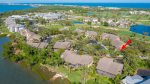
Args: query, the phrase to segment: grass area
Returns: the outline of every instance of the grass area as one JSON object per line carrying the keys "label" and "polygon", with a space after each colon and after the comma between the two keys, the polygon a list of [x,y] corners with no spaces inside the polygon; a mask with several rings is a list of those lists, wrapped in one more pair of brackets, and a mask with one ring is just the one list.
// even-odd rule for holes
{"label": "grass area", "polygon": [[74,26],[77,28],[85,28],[90,26],[86,24],[85,24],[75,24]]}
{"label": "grass area", "polygon": [[[142,41],[146,42],[150,41],[150,37],[139,34],[136,34],[130,31],[128,27],[128,29],[124,28],[111,27],[101,26],[101,24],[80,24],[73,24],[73,21],[80,21],[84,20],[82,18],[83,14],[88,14],[86,13],[92,9],[86,9],[85,9],[73,7],[57,7],[53,6],[55,7],[49,7],[41,9],[42,10],[37,9],[38,12],[50,12],[50,10],[55,11],[60,11],[65,9],[67,13],[69,9],[70,10],[73,10],[74,14],[72,15],[76,16],[77,15],[81,15],[81,17],[70,20],[58,21],[47,23],[46,23],[39,21],[39,25],[37,25],[41,31],[35,33],[42,35],[41,36],[45,37],[50,34],[51,35],[64,34],[57,38],[52,39],[52,43],[48,44],[50,49],[49,51],[44,49],[42,52],[38,52],[38,50],[34,49],[30,49],[24,45],[19,44],[23,42],[24,38],[20,38],[20,36],[14,33],[16,38],[19,40],[18,45],[16,48],[23,49],[24,51],[23,56],[22,56],[24,60],[20,63],[23,67],[32,69],[32,71],[39,75],[42,78],[46,80],[50,80],[57,72],[65,75],[71,83],[75,84],[79,84],[83,82],[83,78],[85,78],[87,83],[85,84],[120,84],[118,83],[114,83],[114,81],[122,80],[120,79],[116,79],[120,77],[119,76],[115,79],[110,79],[101,75],[99,75],[96,71],[96,64],[94,67],[86,68],[79,69],[75,70],[70,69],[62,65],[58,67],[56,63],[60,64],[59,63],[59,58],[58,54],[57,56],[53,51],[50,51],[52,46],[56,41],[66,39],[73,40],[74,43],[78,43],[79,46],[77,50],[82,52],[84,52],[82,51],[89,52],[89,55],[92,55],[94,59],[94,64],[98,62],[100,56],[95,56],[94,53],[90,54],[90,52],[97,52],[104,53],[99,51],[96,47],[92,45],[93,46],[86,45],[88,41],[88,39],[86,40],[84,36],[80,38],[73,33],[74,29],[79,28],[81,28],[87,30],[91,30],[95,31],[99,34],[98,35],[96,39],[98,42],[102,42],[100,38],[102,33],[106,32],[111,33],[113,33],[120,37],[122,41],[126,42],[129,38],[132,38],[133,40],[132,48],[138,48],[135,46],[138,46],[139,51],[134,50],[130,50],[127,52],[125,52],[127,58],[128,54],[126,53],[128,53],[134,56],[134,53],[136,56],[136,53],[141,53],[143,50],[140,49],[145,48],[145,51],[149,52],[148,47],[149,49],[148,44],[146,46],[145,42],[143,45],[139,46],[140,42]],[[92,8],[93,17],[90,18],[96,17],[100,19],[103,18],[109,19],[113,18],[117,20],[123,18],[124,20],[123,16],[129,16],[129,20],[136,23],[138,21],[141,23],[145,24],[149,24],[148,21],[139,21],[142,20],[148,20],[149,16],[137,15],[131,15],[126,11],[114,11],[116,10],[110,11],[102,11],[99,14],[100,10],[97,9],[95,10]],[[136,59],[129,58],[129,62],[133,62],[130,64],[138,67],[139,66],[145,67],[147,66],[143,66],[145,64],[149,65],[149,64],[145,62],[136,60]],[[133,69],[136,69],[136,67],[129,67],[128,62],[125,61],[124,66],[124,71],[123,75],[127,73],[129,76],[132,73]],[[0,26],[0,31],[4,33],[6,32],[7,34],[8,30],[7,27],[3,25]],[[53,65],[53,67],[48,68],[41,66],[40,67],[40,63],[45,63]],[[59,28],[63,28],[67,26],[71,29],[69,31],[61,32],[60,33]],[[18,55],[18,58],[14,56],[12,58],[16,59],[20,59],[20,55]],[[53,60],[46,61],[47,57],[50,57],[48,58]],[[17,11],[16,13],[11,13],[14,15],[18,15]],[[128,70],[129,70],[130,68],[130,70],[129,75],[127,69]],[[50,68],[54,69],[54,71],[53,72]],[[109,53],[112,55],[111,50]],[[65,84],[66,84],[62,82],[58,83]],[[9,48],[8,46],[8,49],[12,52]],[[94,26],[98,26],[99,27],[94,27]],[[57,84],[56,82],[53,84]],[[79,45],[79,44],[83,44],[81,45]],[[144,47],[141,46],[145,45],[144,46]],[[147,55],[147,54],[148,53],[144,54]],[[136,58],[136,57],[137,56],[133,57]]]}
{"label": "grass area", "polygon": [[46,28],[50,28],[51,29],[57,28],[61,28],[65,27],[59,24],[49,24],[44,27]]}
{"label": "grass area", "polygon": [[0,34],[0,37],[4,37],[8,35],[7,34]]}
{"label": "grass area", "polygon": [[[134,38],[134,39],[138,39],[142,41],[150,41],[150,36],[144,36],[144,35],[132,32],[128,29],[124,28],[126,29],[122,28],[124,29],[120,28],[115,28],[119,30],[111,30],[115,32],[116,32],[117,35],[121,37],[125,37],[124,36],[129,38],[131,35],[136,34]],[[101,26],[101,28],[103,32],[106,31],[110,31],[110,29],[106,29],[111,27],[107,27]],[[113,28],[113,27],[112,26],[112,28]],[[146,38],[143,38],[144,37]]]}
{"label": "grass area", "polygon": [[[150,37],[149,36],[145,36],[141,34],[136,33],[134,34],[136,34],[134,38],[137,39],[138,39],[146,41],[150,41]],[[129,31],[120,30],[118,33],[118,35],[125,36],[129,36],[135,33]],[[144,37],[146,38],[143,38]]]}
{"label": "grass area", "polygon": [[44,25],[40,24],[37,26],[50,29],[58,28],[62,28],[65,27],[59,24],[53,23],[48,23]]}
{"label": "grass area", "polygon": [[[71,83],[75,84],[79,84],[84,81],[83,80],[84,75],[83,77],[84,70],[69,70],[69,68],[65,68],[64,66],[58,66],[60,67],[55,67],[55,68],[57,71],[63,73],[66,77],[67,75],[67,77]],[[100,75],[96,73],[96,71],[93,73],[91,73],[87,75],[86,75],[85,79],[86,77],[86,83],[89,84],[111,84],[111,82],[109,78],[102,76],[100,76]],[[86,70],[88,71],[91,69]],[[96,77],[96,81],[95,79]]]}
{"label": "grass area", "polygon": [[62,73],[67,76],[68,79],[73,83],[74,82],[79,83],[81,80],[81,75],[82,71],[78,70],[74,71],[76,70],[72,71],[74,70],[70,70],[64,67],[64,66],[60,66],[54,69],[58,70],[57,71]]}
{"label": "grass area", "polygon": [[56,73],[55,73],[48,71],[49,70],[45,67],[41,67],[40,65],[36,65],[32,67],[32,71],[39,75],[42,79],[47,80],[48,80],[53,77]]}

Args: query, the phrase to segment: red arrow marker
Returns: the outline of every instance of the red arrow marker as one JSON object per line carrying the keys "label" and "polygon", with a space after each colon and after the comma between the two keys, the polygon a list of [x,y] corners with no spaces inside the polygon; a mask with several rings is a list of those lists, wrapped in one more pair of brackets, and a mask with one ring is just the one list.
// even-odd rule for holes
{"label": "red arrow marker", "polygon": [[132,41],[132,40],[129,39],[126,43],[127,44],[122,45],[121,49],[119,50],[122,51],[128,46],[126,45],[128,45],[133,42]]}
{"label": "red arrow marker", "polygon": [[122,45],[121,49],[119,50],[123,51],[126,47],[126,45]]}
{"label": "red arrow marker", "polygon": [[128,45],[133,41],[129,39],[126,44],[127,45]]}

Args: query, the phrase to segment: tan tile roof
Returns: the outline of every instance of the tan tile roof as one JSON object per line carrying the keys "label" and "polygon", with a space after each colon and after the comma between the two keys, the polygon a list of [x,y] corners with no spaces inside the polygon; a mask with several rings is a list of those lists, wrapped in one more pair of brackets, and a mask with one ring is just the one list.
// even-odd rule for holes
{"label": "tan tile roof", "polygon": [[85,32],[86,31],[79,29],[77,29],[73,32],[77,32],[79,34],[84,34]]}
{"label": "tan tile roof", "polygon": [[100,59],[96,68],[103,71],[110,73],[115,75],[123,73],[122,72],[123,66],[124,65],[116,62],[113,62],[113,59],[111,58],[104,57]]}
{"label": "tan tile roof", "polygon": [[27,41],[27,44],[33,47],[37,47],[41,44],[39,43],[35,43]]}
{"label": "tan tile roof", "polygon": [[41,36],[37,34],[34,34],[36,33],[29,31],[31,30],[25,29],[21,30],[20,33],[21,35],[26,37],[28,41],[29,40],[32,40],[37,39],[35,40],[40,40]]}
{"label": "tan tile roof", "polygon": [[92,56],[86,55],[79,55],[73,51],[68,50],[64,50],[66,51],[61,55],[61,59],[62,57],[66,62],[76,65],[76,64],[83,65],[88,65],[92,63],[93,61],[93,60]]}
{"label": "tan tile roof", "polygon": [[46,48],[48,45],[48,43],[43,42],[42,41],[38,47],[39,48]]}
{"label": "tan tile roof", "polygon": [[57,42],[55,43],[53,48],[56,49],[62,49],[60,48],[65,49],[66,49],[70,48],[71,44],[71,42]]}
{"label": "tan tile roof", "polygon": [[85,31],[85,36],[90,37],[96,37],[98,35],[97,32],[93,31],[87,31],[86,33]]}
{"label": "tan tile roof", "polygon": [[115,46],[116,49],[120,50],[120,49],[124,43],[125,42],[121,41],[119,36],[113,35],[114,34],[103,33],[101,36],[102,40],[106,39],[110,39],[113,46]]}
{"label": "tan tile roof", "polygon": [[41,36],[36,34],[32,34],[30,37],[30,39],[35,39],[40,40]]}

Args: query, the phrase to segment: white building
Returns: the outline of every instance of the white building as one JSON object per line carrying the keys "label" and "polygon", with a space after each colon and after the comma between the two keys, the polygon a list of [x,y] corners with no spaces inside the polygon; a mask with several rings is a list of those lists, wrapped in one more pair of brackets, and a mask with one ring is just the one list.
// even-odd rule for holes
{"label": "white building", "polygon": [[137,75],[134,76],[128,76],[122,80],[122,83],[125,84],[136,84],[144,80],[143,79],[141,76]]}
{"label": "white building", "polygon": [[64,15],[60,13],[54,13],[48,12],[50,13],[39,13],[35,14],[35,17],[40,17],[46,20],[51,20],[49,21],[56,20],[63,20],[64,19]]}
{"label": "white building", "polygon": [[97,24],[99,22],[98,18],[86,18],[85,17],[84,22],[88,23],[86,22],[91,22],[93,24]]}
{"label": "white building", "polygon": [[[6,17],[5,24],[8,28],[10,32],[19,32],[21,30],[25,28],[25,26],[20,24],[17,24],[15,20],[17,18],[21,18],[17,16],[12,16],[14,17],[11,16],[7,18]],[[15,18],[15,19],[14,20],[14,18]]]}

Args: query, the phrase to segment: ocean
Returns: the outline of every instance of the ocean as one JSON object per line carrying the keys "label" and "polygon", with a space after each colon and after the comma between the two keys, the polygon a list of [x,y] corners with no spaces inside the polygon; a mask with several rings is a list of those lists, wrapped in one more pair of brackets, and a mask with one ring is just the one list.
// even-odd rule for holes
{"label": "ocean", "polygon": [[32,8],[34,7],[27,5],[12,5],[4,4],[0,4],[0,12],[6,12],[11,11],[20,10]]}
{"label": "ocean", "polygon": [[[68,5],[72,6],[70,5],[81,6],[85,6],[96,7],[100,6],[105,7],[111,7],[124,8],[132,8],[145,9],[150,9],[150,3],[47,3],[50,5]],[[39,4],[48,4],[46,3],[36,3]]]}
{"label": "ocean", "polygon": [[[4,12],[17,10],[21,10],[25,9],[34,8],[33,6],[29,5],[27,5],[28,4],[37,4],[52,5],[59,5],[74,6],[85,6],[96,7],[100,6],[105,7],[110,7],[125,8],[131,8],[146,9],[150,9],[150,3],[26,3],[18,5],[12,5],[4,4],[0,4],[0,12]],[[25,4],[26,4],[25,6],[24,4]]]}

